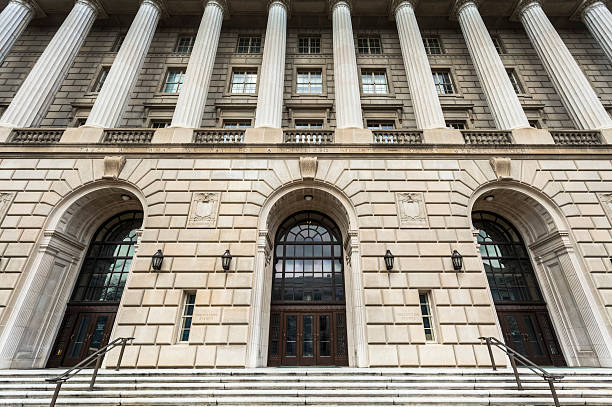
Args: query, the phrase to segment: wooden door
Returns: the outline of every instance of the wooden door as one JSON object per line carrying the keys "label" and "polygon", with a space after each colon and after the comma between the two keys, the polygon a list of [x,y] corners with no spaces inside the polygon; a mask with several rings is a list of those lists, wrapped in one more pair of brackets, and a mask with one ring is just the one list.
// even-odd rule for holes
{"label": "wooden door", "polygon": [[62,324],[50,358],[46,367],[70,367],[75,365],[107,344],[110,336],[116,313],[117,306],[71,306],[69,305]]}
{"label": "wooden door", "polygon": [[348,360],[346,342],[346,327],[344,321],[344,309],[340,312],[330,310],[324,311],[314,309],[310,310],[289,310],[281,311],[273,310],[271,320],[268,366],[348,366]]}
{"label": "wooden door", "polygon": [[531,309],[518,309],[511,311],[498,311],[498,313],[506,344],[538,365],[549,366],[565,366],[565,361],[561,353],[559,345],[555,336],[551,328],[551,324],[548,315],[546,311]]}

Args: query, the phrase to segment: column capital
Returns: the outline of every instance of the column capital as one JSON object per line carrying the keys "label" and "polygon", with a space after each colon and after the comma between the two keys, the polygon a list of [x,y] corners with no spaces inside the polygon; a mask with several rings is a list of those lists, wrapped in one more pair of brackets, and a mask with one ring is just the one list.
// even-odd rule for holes
{"label": "column capital", "polygon": [[527,10],[533,7],[542,7],[545,1],[546,0],[517,0],[515,7],[511,15],[510,20],[513,21],[519,21],[522,14]]}
{"label": "column capital", "polygon": [[414,11],[415,10],[420,2],[420,0],[391,0],[390,3],[390,14],[392,17],[396,14],[398,9],[405,6],[412,7]]}
{"label": "column capital", "polygon": [[219,7],[222,11],[224,15],[229,13],[229,1],[227,0],[204,0],[202,1],[204,8],[208,6],[209,5],[215,5]]}
{"label": "column capital", "polygon": [[284,7],[287,11],[287,18],[290,18],[291,13],[292,9],[292,1],[294,0],[268,0],[267,5],[267,10],[269,10],[274,4],[278,4]]}
{"label": "column capital", "polygon": [[328,4],[330,13],[332,13],[336,6],[343,4],[348,7],[351,12],[352,12],[353,6],[353,0],[328,0]]}
{"label": "column capital", "polygon": [[75,0],[75,5],[79,3],[83,4],[94,9],[97,14],[98,19],[99,18],[108,18],[108,16],[104,8],[99,0]]}
{"label": "column capital", "polygon": [[592,8],[600,4],[606,7],[610,1],[606,0],[583,0],[578,6],[576,10],[573,14],[572,17],[577,16],[575,17],[583,18],[584,14]]}
{"label": "column capital", "polygon": [[162,16],[166,18],[167,17],[169,16],[165,0],[141,0],[140,5],[149,4],[157,8]]}
{"label": "column capital", "polygon": [[458,16],[461,11],[466,7],[470,5],[473,5],[477,7],[479,6],[480,0],[455,0],[455,1],[451,10],[450,17],[451,20],[455,20],[458,19]]}

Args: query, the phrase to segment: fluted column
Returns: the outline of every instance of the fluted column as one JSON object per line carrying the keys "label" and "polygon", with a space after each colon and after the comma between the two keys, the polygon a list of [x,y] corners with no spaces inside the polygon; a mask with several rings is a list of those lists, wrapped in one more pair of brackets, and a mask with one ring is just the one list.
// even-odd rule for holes
{"label": "fluted column", "polygon": [[612,128],[612,120],[606,111],[589,82],[544,12],[539,0],[523,0],[519,5],[519,13],[520,19],[534,47],[566,109],[578,129],[605,129]]}
{"label": "fluted column", "polygon": [[457,0],[455,4],[455,10],[469,51],[482,88],[485,94],[489,107],[498,129],[509,130],[530,127],[529,123],[503,64],[480,14],[475,0]]}
{"label": "fluted column", "polygon": [[255,123],[255,127],[267,127],[281,129],[282,120],[286,44],[287,18],[289,4],[288,0],[271,0],[269,4],[268,17],[260,79]]}
{"label": "fluted column", "polygon": [[225,0],[207,0],[205,9],[187,68],[182,88],[179,95],[171,126],[174,127],[199,128],[205,106],[219,41],[224,11],[226,7]]}
{"label": "fluted column", "polygon": [[76,56],[91,28],[99,11],[97,4],[94,0],[76,0],[75,5],[34,66],[0,120],[0,126],[13,127],[28,127],[38,125],[46,113],[56,93],[73,63]]}
{"label": "fluted column", "polygon": [[145,58],[147,54],[162,12],[162,6],[159,0],[142,0],[140,7],[114,61],[102,88],[87,119],[86,126],[109,128],[117,127],[121,119]]}
{"label": "fluted column", "polygon": [[25,29],[34,16],[34,6],[27,0],[10,0],[8,4],[0,14],[0,64],[2,63],[16,41]]}
{"label": "fluted column", "polygon": [[395,17],[402,53],[405,68],[416,118],[417,128],[422,129],[446,128],[445,121],[437,92],[436,91],[429,62],[415,15],[414,7],[417,0],[400,0],[395,3]]}
{"label": "fluted column", "polygon": [[347,128],[363,128],[363,121],[361,107],[358,70],[356,60],[355,47],[352,26],[350,5],[348,0],[330,0],[332,11],[333,33],[333,48],[336,121],[336,127],[340,129]]}
{"label": "fluted column", "polygon": [[582,19],[594,38],[596,39],[608,57],[611,62],[612,60],[612,14],[606,5],[603,0],[586,0],[583,5],[582,15]]}

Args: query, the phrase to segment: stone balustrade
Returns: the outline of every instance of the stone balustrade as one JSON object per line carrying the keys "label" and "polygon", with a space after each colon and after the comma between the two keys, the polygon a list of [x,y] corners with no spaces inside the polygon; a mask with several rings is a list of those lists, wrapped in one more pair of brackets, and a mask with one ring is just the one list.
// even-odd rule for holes
{"label": "stone balustrade", "polygon": [[373,130],[374,140],[374,144],[423,144],[423,131],[398,130]]}
{"label": "stone balustrade", "polygon": [[551,134],[555,144],[562,145],[570,145],[574,146],[587,145],[600,145],[603,144],[600,131],[580,130],[550,130]]}
{"label": "stone balustrade", "polygon": [[510,131],[498,130],[462,130],[462,134],[465,142],[465,144],[474,145],[503,145],[512,144],[511,133]]}
{"label": "stone balustrade", "polygon": [[194,131],[194,142],[198,144],[236,144],[244,142],[245,129],[199,129]]}
{"label": "stone balustrade", "polygon": [[14,129],[11,134],[8,141],[12,143],[32,144],[47,143],[56,143],[60,141],[64,131],[63,129],[46,129],[29,128],[25,129]]}
{"label": "stone balustrade", "polygon": [[284,131],[284,143],[309,144],[330,144],[334,143],[334,130],[303,129],[289,129]]}
{"label": "stone balustrade", "polygon": [[103,139],[103,143],[133,144],[141,144],[150,143],[156,130],[152,129],[109,129],[104,131]]}

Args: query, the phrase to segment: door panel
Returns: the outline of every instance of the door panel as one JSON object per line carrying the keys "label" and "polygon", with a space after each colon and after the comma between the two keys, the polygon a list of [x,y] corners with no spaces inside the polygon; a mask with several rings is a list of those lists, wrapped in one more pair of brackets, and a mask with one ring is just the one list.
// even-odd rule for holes
{"label": "door panel", "polygon": [[555,337],[550,328],[551,326],[546,310],[540,310],[530,309],[514,307],[517,310],[509,311],[498,311],[500,321],[505,338],[506,344],[535,363],[540,365],[551,366],[565,366],[565,362],[559,350],[559,346]]}

